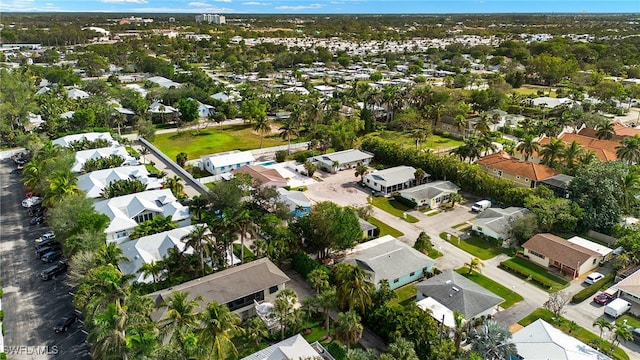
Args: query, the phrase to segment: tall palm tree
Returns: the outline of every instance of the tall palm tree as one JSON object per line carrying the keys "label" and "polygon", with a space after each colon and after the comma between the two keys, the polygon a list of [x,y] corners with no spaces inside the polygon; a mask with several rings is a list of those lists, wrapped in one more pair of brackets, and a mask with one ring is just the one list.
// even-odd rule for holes
{"label": "tall palm tree", "polygon": [[371,283],[371,275],[359,267],[343,262],[342,262],[333,267],[334,272],[338,298],[340,307],[342,309],[352,310],[356,309],[363,313],[372,302],[371,294],[373,290],[373,286]]}
{"label": "tall palm tree", "polygon": [[517,350],[515,344],[511,340],[511,334],[507,329],[502,327],[493,321],[486,321],[484,324],[472,330],[469,339],[472,350],[480,354],[483,360],[496,360],[507,359],[517,354]]}
{"label": "tall palm tree", "polygon": [[615,326],[614,334],[614,338],[612,342],[614,349],[618,347],[623,340],[624,342],[633,340],[632,332],[633,328],[625,323]]}
{"label": "tall palm tree", "polygon": [[246,209],[241,209],[233,216],[233,220],[235,225],[235,229],[240,232],[241,246],[241,262],[244,262],[244,257],[245,239],[248,234],[255,234],[255,224],[250,211]]}
{"label": "tall palm tree", "polygon": [[315,289],[317,294],[318,294],[324,289],[328,288],[330,284],[329,281],[329,274],[322,268],[317,268],[308,273],[307,280],[311,286]]}
{"label": "tall palm tree", "polygon": [[22,182],[26,188],[31,191],[39,192],[38,189],[41,189],[45,180],[45,161],[33,158],[24,165],[22,172]]}
{"label": "tall palm tree", "polygon": [[640,195],[640,174],[636,171],[629,171],[620,180],[620,184],[619,184],[622,195],[621,202],[623,207],[628,214],[632,206],[638,203],[637,196]]}
{"label": "tall palm tree", "polygon": [[245,335],[246,339],[250,341],[257,348],[261,341],[269,335],[269,333],[263,320],[256,316],[249,319],[247,323],[245,331]]}
{"label": "tall palm tree", "polygon": [[318,308],[322,309],[323,313],[324,320],[327,333],[329,332],[330,320],[330,311],[338,309],[338,301],[335,287],[330,287],[332,288],[327,288],[317,294],[314,299],[315,303]]}
{"label": "tall palm tree", "polygon": [[297,136],[299,135],[299,131],[297,125],[293,120],[289,120],[284,122],[283,123],[279,130],[280,130],[280,136],[283,140],[287,140],[288,148],[287,152],[290,154],[291,152],[291,137],[293,136]]}
{"label": "tall palm tree", "polygon": [[368,174],[369,172],[369,168],[365,165],[361,165],[363,164],[359,165],[355,168],[355,173],[354,175],[361,178],[361,182],[364,182],[364,176]]}
{"label": "tall palm tree", "polygon": [[472,274],[473,271],[476,271],[481,272],[481,269],[484,265],[482,261],[477,257],[472,257],[474,258],[471,258],[470,262],[464,264],[464,266],[468,267],[468,271],[467,273],[468,275]]}
{"label": "tall palm tree", "polygon": [[422,169],[421,168],[417,168],[414,173],[414,178],[416,182],[416,184],[422,184],[424,179],[427,177],[427,173]]}
{"label": "tall palm tree", "polygon": [[484,134],[488,133],[491,129],[491,125],[493,124],[493,121],[491,117],[486,113],[482,113],[474,126],[474,130],[479,133]]}
{"label": "tall palm tree", "polygon": [[579,167],[583,168],[583,167],[587,166],[595,161],[599,160],[598,159],[595,153],[591,151],[585,150],[578,157],[578,161]]}
{"label": "tall palm tree", "polygon": [[389,346],[387,350],[387,354],[391,355],[394,360],[419,360],[419,359],[416,353],[414,343],[401,337],[394,340]]}
{"label": "tall palm tree", "polygon": [[234,336],[244,334],[244,329],[240,326],[241,320],[237,313],[233,312],[225,305],[221,305],[212,300],[208,305],[199,315],[199,319],[200,327],[198,333],[198,339],[202,344],[211,348],[210,353],[211,359],[218,360],[222,360],[229,359],[231,353],[235,358],[239,353],[231,340]]}
{"label": "tall palm tree", "polygon": [[601,122],[598,126],[596,130],[596,137],[599,139],[609,140],[612,139],[615,134],[614,124],[610,121],[606,120]]}
{"label": "tall palm tree", "polygon": [[101,360],[116,359],[126,359],[127,347],[126,340],[125,325],[127,317],[126,308],[122,308],[113,303],[108,305],[104,311],[100,311],[90,318],[88,342],[91,344],[91,355],[93,359]]}
{"label": "tall palm tree", "polygon": [[129,259],[125,256],[123,254],[122,248],[113,242],[103,244],[99,247],[95,253],[94,259],[96,266],[107,265],[109,264],[115,267],[118,267],[120,262],[129,261]]}
{"label": "tall palm tree", "polygon": [[271,122],[269,118],[265,117],[261,117],[256,119],[255,120],[254,130],[260,134],[260,148],[262,148],[263,144],[263,139],[265,135],[270,133],[271,131]]}
{"label": "tall palm tree", "polygon": [[165,269],[165,265],[163,261],[155,261],[153,260],[149,262],[144,262],[138,270],[138,274],[139,273],[146,277],[151,275],[152,279],[152,283],[156,283],[160,280],[160,276]]}
{"label": "tall palm tree", "polygon": [[464,115],[460,114],[454,118],[453,125],[457,128],[458,132],[462,133],[466,128],[468,123],[466,118]]}
{"label": "tall palm tree", "polygon": [[603,317],[599,317],[593,322],[592,326],[597,327],[599,328],[600,332],[600,339],[602,339],[604,329],[612,330],[612,324],[609,322]]}
{"label": "tall palm tree", "polygon": [[619,159],[630,164],[636,164],[640,162],[640,135],[635,135],[632,137],[628,137],[621,140],[620,145],[616,147],[616,154]]}
{"label": "tall palm tree", "polygon": [[572,169],[576,166],[579,161],[579,157],[584,150],[578,142],[574,140],[572,143],[565,147],[564,152],[563,150],[562,157],[564,158],[564,162],[568,169]]}
{"label": "tall palm tree", "polygon": [[525,135],[520,143],[516,146],[516,150],[522,154],[523,154],[525,162],[526,160],[527,162],[534,152],[538,152],[540,148],[539,144],[532,135]]}
{"label": "tall palm tree", "polygon": [[454,333],[454,343],[457,355],[458,353],[459,355],[461,343],[465,333],[465,326],[464,315],[456,311],[453,312],[454,320],[454,325],[453,329]]}
{"label": "tall palm tree", "polygon": [[199,224],[194,226],[192,231],[180,240],[185,243],[184,251],[191,248],[198,257],[200,261],[200,269],[202,273],[202,276],[206,275],[205,264],[205,257],[210,259],[211,255],[212,241],[211,232],[206,225]]}
{"label": "tall palm tree", "polygon": [[174,177],[166,178],[165,180],[164,187],[170,189],[172,193],[176,198],[181,199],[185,197],[184,192],[184,184],[182,183],[183,179],[180,177],[176,175],[172,176]]}
{"label": "tall palm tree", "polygon": [[539,153],[542,157],[541,163],[550,167],[554,167],[560,159],[564,151],[565,146],[561,139],[554,138],[550,138],[550,143],[542,145],[541,149]]}
{"label": "tall palm tree", "polygon": [[70,170],[66,169],[54,171],[48,179],[49,183],[49,187],[46,191],[45,198],[42,205],[49,206],[54,205],[63,199],[67,195],[77,194],[81,192],[76,185],[77,179],[77,175]]}
{"label": "tall palm tree", "polygon": [[416,150],[420,150],[421,144],[428,138],[430,131],[428,130],[424,127],[418,127],[414,129],[413,129],[411,133],[412,137],[416,140]]}
{"label": "tall palm tree", "polygon": [[165,344],[174,341],[181,345],[182,341],[180,338],[185,330],[197,328],[198,324],[198,316],[194,311],[199,307],[200,303],[205,298],[198,296],[189,301],[189,292],[176,291],[172,293],[171,297],[163,302],[162,306],[167,308],[165,318],[159,321],[158,325]]}
{"label": "tall palm tree", "polygon": [[295,306],[298,300],[297,294],[294,290],[286,288],[280,291],[276,297],[274,302],[275,308],[275,313],[280,323],[281,335],[281,339],[284,340],[287,329],[297,322],[295,311],[296,311]]}
{"label": "tall palm tree", "polygon": [[338,339],[346,345],[349,350],[351,345],[357,343],[361,339],[363,332],[363,327],[360,316],[354,311],[346,311],[348,312],[339,313],[337,318],[335,332],[337,340]]}
{"label": "tall palm tree", "polygon": [[206,211],[209,205],[209,201],[207,199],[204,195],[198,195],[193,197],[189,203],[189,210],[193,216],[193,220],[198,221],[202,221],[206,214]]}

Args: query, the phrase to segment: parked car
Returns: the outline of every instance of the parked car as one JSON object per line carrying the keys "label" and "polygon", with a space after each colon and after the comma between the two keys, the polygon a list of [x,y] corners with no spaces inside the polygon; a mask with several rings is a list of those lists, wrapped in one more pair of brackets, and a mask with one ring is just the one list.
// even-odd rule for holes
{"label": "parked car", "polygon": [[54,332],[57,333],[65,332],[76,322],[78,318],[75,312],[70,314],[70,315],[59,320],[57,324],[53,327]]}
{"label": "parked car", "polygon": [[492,204],[491,201],[487,200],[482,200],[475,203],[471,206],[471,211],[474,212],[478,213],[482,212],[487,209],[491,207]]}
{"label": "parked car", "polygon": [[610,294],[605,292],[604,292],[597,295],[593,298],[593,301],[600,305],[605,305],[607,304],[615,298]]}
{"label": "parked car", "polygon": [[31,218],[30,223],[32,225],[38,225],[43,223],[45,219],[44,216],[40,215],[38,215]]}
{"label": "parked car", "polygon": [[52,251],[61,249],[62,245],[58,242],[54,242],[49,245],[36,250],[35,252],[37,258],[40,258],[47,253]]}
{"label": "parked car", "polygon": [[632,331],[633,341],[634,343],[639,344],[640,344],[640,328],[636,328]]}
{"label": "parked car", "polygon": [[604,275],[598,272],[594,272],[590,274],[585,278],[584,282],[590,285],[598,281],[604,277]]}
{"label": "parked car", "polygon": [[55,234],[53,231],[49,231],[45,233],[39,238],[35,240],[37,241],[35,242],[51,239],[55,239]]}
{"label": "parked car", "polygon": [[36,240],[36,242],[34,246],[36,250],[41,248],[49,246],[54,243],[56,242],[55,238],[49,238],[46,240],[42,240],[40,241]]}
{"label": "parked car", "polygon": [[63,261],[59,261],[58,263],[47,268],[43,270],[40,274],[41,279],[45,281],[56,278],[56,276],[63,274],[67,271],[68,267],[67,263]]}
{"label": "parked car", "polygon": [[625,300],[620,298],[616,298],[605,306],[604,314],[609,316],[615,319],[622,315],[631,309],[631,304]]}
{"label": "parked car", "polygon": [[55,261],[61,258],[63,254],[62,250],[58,249],[57,250],[53,250],[42,255],[41,260],[44,262],[50,263]]}
{"label": "parked car", "polygon": [[41,197],[35,196],[24,199],[22,202],[22,206],[26,208],[29,208],[33,206],[38,205],[42,203],[44,199]]}
{"label": "parked car", "polygon": [[36,205],[29,208],[28,207],[27,214],[31,216],[44,215],[44,208],[40,205]]}

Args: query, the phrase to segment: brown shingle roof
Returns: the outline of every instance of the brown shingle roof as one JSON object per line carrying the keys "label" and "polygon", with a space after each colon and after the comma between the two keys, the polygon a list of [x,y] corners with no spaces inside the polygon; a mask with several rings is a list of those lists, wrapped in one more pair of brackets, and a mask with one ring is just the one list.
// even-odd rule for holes
{"label": "brown shingle roof", "polygon": [[547,166],[526,161],[522,161],[509,155],[502,151],[481,158],[477,162],[488,167],[495,168],[510,173],[514,174],[537,181],[543,180],[560,173]]}
{"label": "brown shingle roof", "polygon": [[286,184],[287,180],[280,175],[275,169],[269,169],[259,165],[245,165],[231,172],[233,173],[244,173],[249,175],[253,178],[260,181],[263,185],[273,181],[282,182]]}
{"label": "brown shingle roof", "polygon": [[576,267],[577,264],[583,264],[592,257],[599,257],[600,255],[594,251],[572,243],[564,239],[549,233],[542,233],[535,235],[521,246],[527,249],[536,252],[570,267]]}

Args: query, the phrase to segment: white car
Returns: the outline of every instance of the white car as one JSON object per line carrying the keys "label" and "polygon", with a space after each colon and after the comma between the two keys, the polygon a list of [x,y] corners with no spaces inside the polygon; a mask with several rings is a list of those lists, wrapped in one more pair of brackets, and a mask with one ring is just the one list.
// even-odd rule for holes
{"label": "white car", "polygon": [[30,197],[23,200],[22,202],[22,206],[26,208],[30,208],[31,207],[39,204],[43,202],[44,199],[41,197],[33,196],[35,197]]}

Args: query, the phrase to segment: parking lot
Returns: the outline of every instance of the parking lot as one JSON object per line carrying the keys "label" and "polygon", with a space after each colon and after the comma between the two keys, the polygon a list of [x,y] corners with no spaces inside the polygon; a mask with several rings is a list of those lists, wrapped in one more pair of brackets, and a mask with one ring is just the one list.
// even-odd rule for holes
{"label": "parking lot", "polygon": [[46,225],[30,225],[30,217],[21,205],[24,195],[18,174],[12,172],[16,167],[10,159],[2,161],[0,168],[0,183],[2,187],[0,197],[0,274],[4,294],[2,298],[2,308],[4,312],[4,347],[9,359],[90,359],[85,341],[86,337],[80,322],[73,324],[67,332],[56,334],[53,330],[54,325],[62,318],[74,311],[68,286],[64,283],[66,276],[61,276],[49,281],[42,281],[39,276],[40,272],[52,264],[46,264],[35,257],[34,240],[48,230]]}

